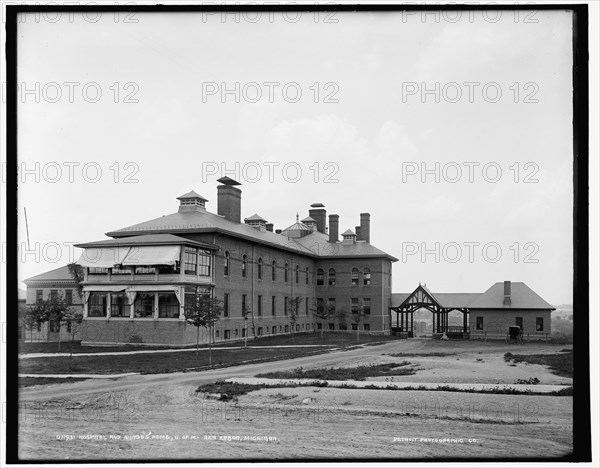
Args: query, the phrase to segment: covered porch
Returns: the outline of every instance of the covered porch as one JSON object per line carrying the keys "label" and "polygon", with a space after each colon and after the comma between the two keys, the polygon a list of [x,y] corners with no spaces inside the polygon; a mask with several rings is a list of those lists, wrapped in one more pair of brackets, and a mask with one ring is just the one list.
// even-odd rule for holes
{"label": "covered porch", "polygon": [[[461,339],[468,339],[470,335],[469,310],[468,306],[475,298],[477,294],[450,293],[433,295],[426,286],[420,284],[411,294],[393,294],[390,310],[390,324],[391,334],[403,338],[413,338],[417,336],[430,336],[435,339],[439,339],[445,334],[448,338]],[[422,310],[426,310],[432,313],[431,332],[416,330],[414,313]],[[450,326],[449,315],[453,310],[462,313],[462,325],[454,325]]]}

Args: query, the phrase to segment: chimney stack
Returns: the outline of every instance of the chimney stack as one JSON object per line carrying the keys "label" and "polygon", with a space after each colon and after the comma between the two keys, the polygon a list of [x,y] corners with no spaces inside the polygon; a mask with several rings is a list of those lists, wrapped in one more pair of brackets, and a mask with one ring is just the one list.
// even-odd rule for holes
{"label": "chimney stack", "polygon": [[503,304],[506,305],[510,306],[511,304],[511,281],[504,281],[504,299]]}
{"label": "chimney stack", "polygon": [[360,226],[355,226],[355,231],[357,240],[362,240],[361,233],[361,231]]}
{"label": "chimney stack", "polygon": [[331,215],[329,215],[329,242],[334,243],[338,241],[339,233],[339,216],[335,214]]}
{"label": "chimney stack", "polygon": [[357,232],[357,239],[366,241],[366,242],[370,243],[370,213],[360,213],[360,233]]}
{"label": "chimney stack", "polygon": [[232,222],[241,223],[241,190],[235,186],[242,184],[226,176],[216,181],[222,184],[217,186],[217,213]]}
{"label": "chimney stack", "polygon": [[325,224],[326,226],[326,211],[324,205],[321,203],[313,203],[311,206],[312,209],[309,210],[309,216],[313,218],[317,223],[317,230],[322,233],[326,234]]}
{"label": "chimney stack", "polygon": [[273,232],[274,226],[274,224],[272,223],[267,223],[266,226],[266,230],[270,232]]}

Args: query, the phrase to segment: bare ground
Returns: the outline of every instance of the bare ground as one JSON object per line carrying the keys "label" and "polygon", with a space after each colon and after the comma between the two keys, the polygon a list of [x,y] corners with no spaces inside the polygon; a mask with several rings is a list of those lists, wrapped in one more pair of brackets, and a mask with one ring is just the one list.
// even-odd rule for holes
{"label": "bare ground", "polygon": [[[572,449],[572,397],[470,394],[446,392],[341,389],[308,387],[263,389],[241,396],[237,402],[224,403],[194,392],[198,384],[228,377],[252,376],[259,373],[298,367],[353,366],[408,360],[420,369],[415,375],[394,377],[397,381],[511,383],[532,377],[538,377],[541,384],[571,384],[571,379],[555,376],[544,366],[521,364],[513,366],[503,360],[504,353],[537,354],[558,352],[566,346],[532,342],[518,347],[501,343],[454,342],[450,343],[410,340],[322,355],[197,373],[137,376],[101,383],[87,381],[29,388],[21,391],[20,454],[25,459],[203,459],[420,458],[557,457],[568,455]],[[454,355],[427,357],[428,353],[458,353]],[[391,358],[392,353],[408,354]],[[80,439],[87,435],[101,438]],[[411,351],[420,355],[409,358]],[[452,441],[429,440],[447,438]]]}

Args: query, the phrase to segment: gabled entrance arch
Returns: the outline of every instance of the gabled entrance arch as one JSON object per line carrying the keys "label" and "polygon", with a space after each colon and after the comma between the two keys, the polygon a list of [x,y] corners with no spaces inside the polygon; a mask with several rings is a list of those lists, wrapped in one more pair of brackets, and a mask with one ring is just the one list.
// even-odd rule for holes
{"label": "gabled entrance arch", "polygon": [[[429,310],[433,315],[433,334],[447,334],[447,336],[462,338],[468,337],[469,333],[469,327],[468,320],[469,308],[454,304],[444,305],[442,301],[438,300],[425,285],[420,285],[402,301],[400,305],[390,307],[390,323],[392,323],[391,314],[396,312],[396,327],[391,326],[391,334],[409,338],[414,337],[414,312],[423,309]],[[463,313],[463,327],[450,327],[448,320],[449,311],[457,310]]]}

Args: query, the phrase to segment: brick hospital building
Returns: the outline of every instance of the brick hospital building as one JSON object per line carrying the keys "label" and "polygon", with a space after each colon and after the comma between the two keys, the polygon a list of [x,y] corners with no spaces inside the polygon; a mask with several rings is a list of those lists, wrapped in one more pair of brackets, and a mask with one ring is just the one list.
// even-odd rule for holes
{"label": "brick hospital building", "polygon": [[[124,343],[184,345],[196,342],[196,328],[185,321],[185,304],[198,292],[210,294],[223,301],[224,311],[214,330],[214,340],[221,341],[316,330],[347,331],[359,329],[366,333],[394,334],[406,338],[414,336],[414,312],[428,309],[432,314],[432,337],[450,333],[461,338],[503,337],[510,325],[519,325],[533,338],[547,338],[550,333],[550,313],[554,308],[523,283],[497,283],[482,293],[460,294],[435,294],[420,285],[411,293],[392,295],[392,263],[398,259],[372,245],[369,212],[357,216],[358,225],[341,233],[339,215],[327,213],[322,203],[311,204],[306,217],[281,231],[257,213],[242,220],[242,193],[236,180],[225,177],[217,181],[217,214],[207,211],[207,199],[193,191],[177,197],[179,206],[176,212],[107,233],[108,239],[76,245],[84,251],[78,261],[85,273],[81,295],[65,267],[26,280],[28,304],[55,294],[68,294],[83,311],[84,320],[77,337],[85,344]],[[38,336],[53,340],[62,331],[55,325],[38,330]],[[330,318],[322,320],[315,316],[316,304],[327,304],[333,312]],[[449,313],[462,313],[461,326],[450,326]],[[290,320],[294,301],[298,301],[296,321]],[[201,342],[208,342],[209,331],[201,327]],[[360,310],[361,320],[357,323],[352,319]]]}

